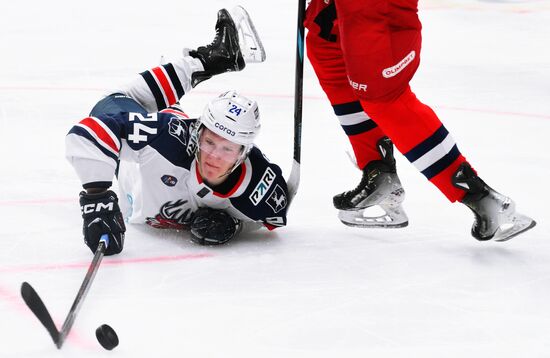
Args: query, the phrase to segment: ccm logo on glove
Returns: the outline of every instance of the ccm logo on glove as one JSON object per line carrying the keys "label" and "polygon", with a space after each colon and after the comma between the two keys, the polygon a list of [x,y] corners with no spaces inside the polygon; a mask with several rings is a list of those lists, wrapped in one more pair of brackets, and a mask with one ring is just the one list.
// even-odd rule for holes
{"label": "ccm logo on glove", "polygon": [[114,206],[113,202],[107,203],[103,203],[99,202],[101,203],[96,203],[88,204],[81,206],[81,210],[82,214],[88,214],[94,212],[108,211],[112,211],[114,210]]}
{"label": "ccm logo on glove", "polygon": [[105,255],[111,255],[121,253],[124,243],[125,223],[118,204],[118,199],[115,193],[111,190],[106,191],[97,193],[88,193],[83,190],[80,194],[80,204],[83,221],[83,234],[85,243],[94,254],[97,249],[102,235],[108,234],[110,241],[105,251]]}

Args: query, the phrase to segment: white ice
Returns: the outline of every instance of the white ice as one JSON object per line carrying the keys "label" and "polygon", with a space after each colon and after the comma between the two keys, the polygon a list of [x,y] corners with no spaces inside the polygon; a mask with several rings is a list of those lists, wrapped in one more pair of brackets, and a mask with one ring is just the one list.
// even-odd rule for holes
{"label": "white ice", "polygon": [[[81,186],[64,156],[64,137],[71,125],[85,116],[104,91],[159,63],[162,54],[168,60],[179,55],[183,47],[194,47],[211,42],[217,9],[239,4],[226,1],[78,1],[2,1],[0,5],[0,357],[14,357],[438,357],[550,357],[550,249],[548,215],[550,164],[550,1],[445,0],[421,1],[420,15],[424,25],[422,63],[412,85],[419,98],[433,107],[457,141],[461,150],[490,185],[515,199],[519,210],[534,217],[539,224],[531,231],[504,243],[478,242],[469,235],[473,215],[461,204],[451,204],[399,154],[398,169],[407,194],[405,205],[411,223],[406,229],[384,230],[352,229],[339,223],[331,195],[356,186],[360,175],[346,157],[347,142],[307,62],[305,69],[302,180],[285,229],[243,236],[222,247],[201,247],[191,243],[187,234],[129,226],[123,254],[105,258],[63,349],[58,352],[46,331],[23,303],[18,290],[24,280],[35,286],[59,327],[69,310],[93,255],[82,242],[78,195]],[[264,125],[258,144],[289,175],[292,159],[294,64],[297,3],[293,0],[271,2],[242,0],[265,43],[267,62],[251,65],[239,73],[225,74],[200,85],[181,102],[189,114],[198,115],[209,98],[231,87],[258,100]],[[108,354],[95,340],[94,329],[106,322],[119,334],[120,345]]]}

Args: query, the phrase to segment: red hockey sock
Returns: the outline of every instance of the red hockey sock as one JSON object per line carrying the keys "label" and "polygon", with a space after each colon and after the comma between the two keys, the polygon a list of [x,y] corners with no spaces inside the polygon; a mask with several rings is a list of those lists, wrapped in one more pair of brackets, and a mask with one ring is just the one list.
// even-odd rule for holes
{"label": "red hockey sock", "polygon": [[465,191],[454,186],[451,179],[459,165],[466,160],[459,151],[454,141],[432,109],[419,101],[408,87],[405,92],[395,100],[387,102],[374,102],[362,100],[361,102],[364,108],[386,135],[390,137],[399,151],[403,154],[452,202],[459,200],[465,195]]}

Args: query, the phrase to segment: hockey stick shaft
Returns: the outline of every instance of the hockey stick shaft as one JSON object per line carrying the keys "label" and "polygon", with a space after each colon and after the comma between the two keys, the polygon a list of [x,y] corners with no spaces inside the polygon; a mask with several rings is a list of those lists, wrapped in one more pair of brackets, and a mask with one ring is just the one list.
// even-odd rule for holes
{"label": "hockey stick shaft", "polygon": [[100,241],[86,275],[77,294],[69,312],[64,322],[59,335],[57,346],[60,350],[72,326],[88,292],[95,277],[100,264],[104,255],[105,249],[107,248],[109,241],[108,235],[104,234],[101,238]]}
{"label": "hockey stick shaft", "polygon": [[300,179],[301,145],[302,123],[303,86],[304,49],[304,21],[306,4],[306,0],[298,0],[297,32],[296,53],[295,78],[294,111],[294,141],[293,164],[288,181],[288,186],[290,201],[293,199],[297,191]]}
{"label": "hockey stick shaft", "polygon": [[109,242],[108,234],[102,236],[86,275],[60,331],[58,331],[51,316],[40,297],[30,284],[23,282],[21,289],[21,294],[26,304],[40,321],[48,331],[58,349],[60,350],[70,330],[85,298],[94,279]]}

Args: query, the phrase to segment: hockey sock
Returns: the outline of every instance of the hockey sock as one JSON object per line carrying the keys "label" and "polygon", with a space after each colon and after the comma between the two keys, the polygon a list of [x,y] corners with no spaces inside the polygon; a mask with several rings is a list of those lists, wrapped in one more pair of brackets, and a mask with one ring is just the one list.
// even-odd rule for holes
{"label": "hockey sock", "polygon": [[408,87],[405,92],[393,101],[381,102],[361,101],[363,107],[395,144],[399,151],[431,182],[452,202],[459,200],[465,195],[465,191],[454,186],[451,179],[460,164],[466,161],[460,152],[450,133],[448,132],[432,109],[419,101]]}
{"label": "hockey sock", "polygon": [[343,130],[348,137],[354,152],[358,168],[363,169],[370,161],[382,159],[376,145],[380,138],[385,136],[375,122],[366,115],[359,101],[354,101],[347,103],[333,105],[333,108]]}

